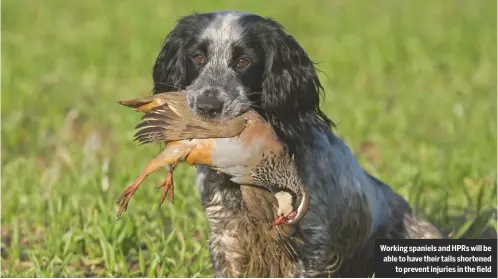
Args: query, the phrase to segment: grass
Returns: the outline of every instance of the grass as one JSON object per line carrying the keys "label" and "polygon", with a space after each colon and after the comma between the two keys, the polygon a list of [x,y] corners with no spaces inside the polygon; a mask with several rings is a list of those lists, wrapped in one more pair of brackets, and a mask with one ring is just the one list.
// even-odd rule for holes
{"label": "grass", "polygon": [[140,170],[159,150],[153,146],[137,147],[132,138],[139,115],[117,104],[118,100],[149,94],[151,87],[151,67],[165,36],[178,17],[195,11],[242,10],[272,17],[281,22],[298,40],[324,73],[321,78],[326,90],[323,108],[339,125],[335,132],[346,141],[366,169],[386,182],[406,198],[415,209],[454,237],[496,237],[496,156],[497,152],[496,115],[496,1],[487,0],[335,1],[141,1],[125,0],[51,1],[3,0],[2,5],[2,118],[1,277],[118,277],[212,277],[207,244],[208,228],[194,184],[194,169],[183,166],[176,172],[176,200],[158,207],[160,192],[152,187],[163,178],[163,173],[153,175],[133,198],[127,212],[116,222],[116,199],[138,174]]}

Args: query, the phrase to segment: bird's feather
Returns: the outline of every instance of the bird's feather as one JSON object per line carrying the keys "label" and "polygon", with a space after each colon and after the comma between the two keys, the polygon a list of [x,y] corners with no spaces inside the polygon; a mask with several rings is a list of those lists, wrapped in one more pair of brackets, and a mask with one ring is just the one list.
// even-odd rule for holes
{"label": "bird's feather", "polygon": [[188,108],[185,96],[183,92],[168,92],[131,100],[120,101],[120,104],[133,108],[144,113],[142,118],[142,122],[135,127],[138,131],[135,135],[135,140],[143,144],[159,142],[168,142],[189,139],[224,138],[228,138],[236,136],[244,130],[246,123],[245,117],[241,116],[222,122],[202,119],[193,115]]}

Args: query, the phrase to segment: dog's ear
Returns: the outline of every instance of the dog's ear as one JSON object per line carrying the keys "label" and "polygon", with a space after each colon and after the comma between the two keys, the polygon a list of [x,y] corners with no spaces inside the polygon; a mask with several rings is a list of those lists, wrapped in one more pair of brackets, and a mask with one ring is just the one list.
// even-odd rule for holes
{"label": "dog's ear", "polygon": [[273,28],[271,36],[267,36],[265,67],[261,98],[262,115],[269,121],[279,137],[286,145],[290,154],[298,154],[304,143],[314,143],[313,129],[329,130],[334,124],[320,108],[320,95],[323,91],[315,66],[303,49],[292,36],[288,35],[278,23],[272,21]]}
{"label": "dog's ear", "polygon": [[186,64],[185,57],[182,46],[183,42],[176,33],[178,31],[174,30],[168,34],[168,35],[159,54],[153,67],[153,77],[154,85],[153,94],[165,92],[177,91],[186,87]]}
{"label": "dog's ear", "polygon": [[305,52],[292,36],[288,35],[280,27],[275,32],[279,35],[273,36],[271,43],[265,51],[267,55],[266,59],[265,72],[263,83],[263,90],[261,98],[261,104],[265,112],[282,121],[297,121],[306,115],[319,112],[319,104],[322,87],[319,80],[313,63]]}

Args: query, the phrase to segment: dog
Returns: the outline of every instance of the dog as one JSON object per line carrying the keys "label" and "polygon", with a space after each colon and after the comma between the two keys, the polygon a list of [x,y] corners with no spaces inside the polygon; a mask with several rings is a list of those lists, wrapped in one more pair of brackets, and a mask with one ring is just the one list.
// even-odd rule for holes
{"label": "dog", "polygon": [[233,184],[227,176],[198,165],[196,182],[210,228],[209,247],[215,277],[337,277],[368,277],[374,272],[374,242],[376,238],[441,238],[440,232],[426,220],[414,216],[407,202],[387,185],[365,171],[359,164],[346,144],[333,133],[334,122],[326,116],[319,106],[323,88],[318,77],[315,65],[295,39],[275,20],[248,13],[225,11],[193,14],[181,18],[166,38],[153,67],[153,93],[184,90],[189,109],[201,118],[223,121],[234,117],[249,109],[254,109],[270,123],[288,152],[295,158],[300,176],[310,190],[309,211],[297,226],[302,237],[297,260],[292,261],[282,256],[272,238],[268,236],[263,222],[253,221],[272,209],[273,198],[263,192],[259,194],[252,192],[250,198],[242,185]]}

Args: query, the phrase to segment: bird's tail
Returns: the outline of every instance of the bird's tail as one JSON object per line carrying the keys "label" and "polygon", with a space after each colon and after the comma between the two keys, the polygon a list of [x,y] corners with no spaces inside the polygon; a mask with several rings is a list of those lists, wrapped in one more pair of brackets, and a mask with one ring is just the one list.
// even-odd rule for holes
{"label": "bird's tail", "polygon": [[177,98],[182,97],[184,101],[184,94],[180,92],[169,92],[163,93],[153,95],[129,100],[125,100],[119,101],[120,104],[134,109],[141,112],[146,113],[159,106],[165,105],[168,100],[168,97],[173,97]]}

